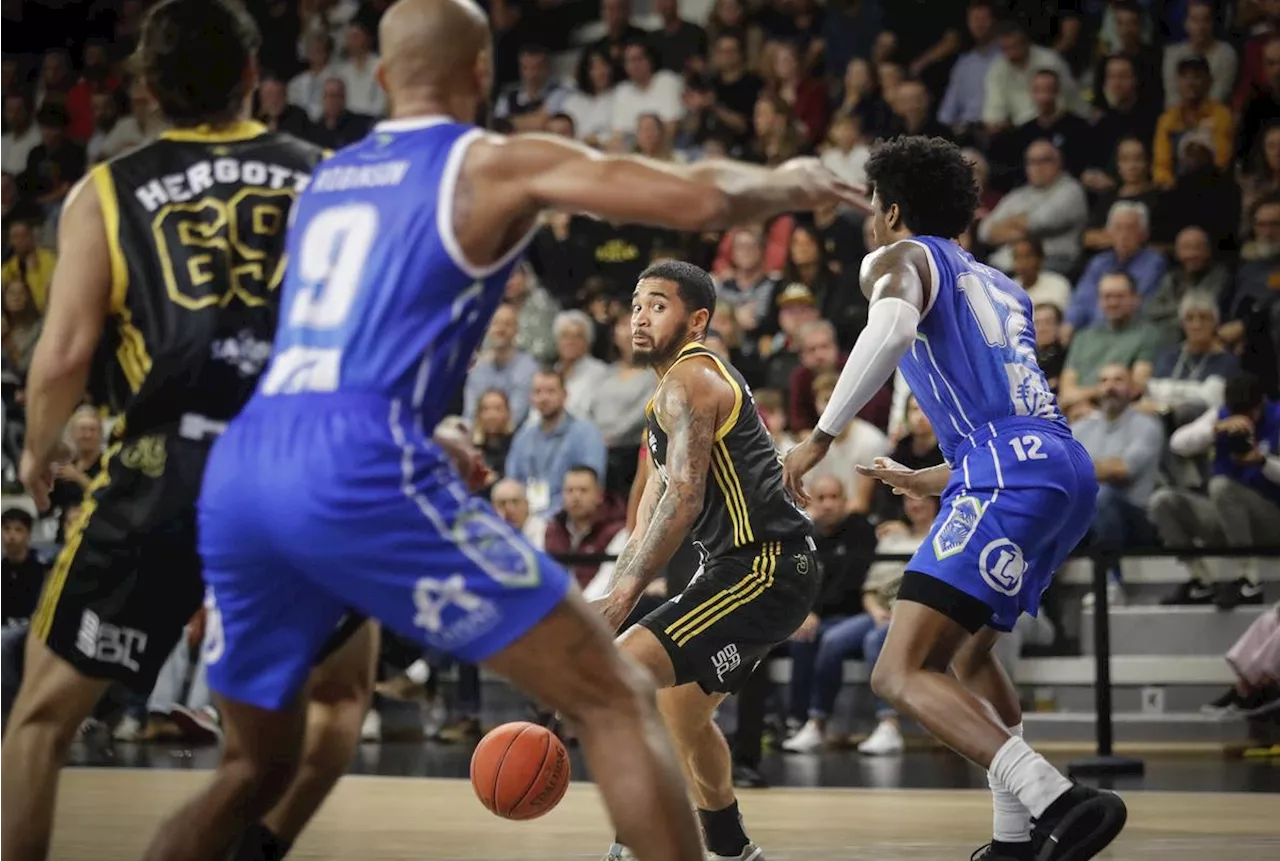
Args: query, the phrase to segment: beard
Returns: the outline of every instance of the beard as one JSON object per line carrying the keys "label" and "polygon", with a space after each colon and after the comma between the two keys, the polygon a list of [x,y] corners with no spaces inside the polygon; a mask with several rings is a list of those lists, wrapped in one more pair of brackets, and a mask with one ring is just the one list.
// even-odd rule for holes
{"label": "beard", "polygon": [[646,347],[640,347],[633,345],[633,362],[637,365],[643,367],[654,367],[664,363],[673,358],[685,344],[688,334],[687,329],[675,333],[667,340],[661,343],[653,341]]}

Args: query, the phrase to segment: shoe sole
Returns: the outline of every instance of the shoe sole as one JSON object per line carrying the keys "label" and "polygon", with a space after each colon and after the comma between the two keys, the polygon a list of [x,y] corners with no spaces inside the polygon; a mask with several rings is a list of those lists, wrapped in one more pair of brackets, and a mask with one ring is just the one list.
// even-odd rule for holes
{"label": "shoe sole", "polygon": [[1105,793],[1080,804],[1068,812],[1042,846],[1036,857],[1036,861],[1087,861],[1103,851],[1122,831],[1127,820],[1127,808],[1120,796],[1110,793]]}

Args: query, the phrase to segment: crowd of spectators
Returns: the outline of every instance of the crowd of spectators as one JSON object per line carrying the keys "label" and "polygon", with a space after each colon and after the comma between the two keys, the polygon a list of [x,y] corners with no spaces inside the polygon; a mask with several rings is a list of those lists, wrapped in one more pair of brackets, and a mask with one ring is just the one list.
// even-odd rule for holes
{"label": "crowd of spectators", "polygon": [[[1039,358],[1102,482],[1095,539],[1117,547],[1250,547],[1280,534],[1280,35],[1277,0],[1092,0],[1055,4],[1017,0],[651,0],[490,0],[496,63],[492,109],[481,120],[494,129],[570,136],[610,153],[635,152],[670,163],[729,156],[771,165],[808,153],[856,184],[875,141],[902,134],[939,135],[965,147],[983,195],[973,225],[957,240],[979,259],[1010,274],[1033,299]],[[722,234],[686,234],[565,214],[548,215],[515,273],[458,402],[498,480],[489,492],[500,513],[536,543],[556,552],[615,552],[625,540],[643,453],[637,450],[654,375],[632,363],[627,306],[636,275],[654,259],[677,255],[713,272],[720,296],[709,344],[741,370],[780,449],[812,429],[868,313],[856,272],[872,241],[860,214],[833,210],[785,216]],[[60,0],[56,14],[28,3],[6,32],[27,50],[3,58],[3,307],[4,481],[12,493],[21,441],[23,382],[47,298],[61,201],[87,167],[157,138],[167,124],[126,62],[147,4],[141,0]],[[933,432],[898,380],[867,405],[809,481],[829,585],[792,651],[811,667],[792,678],[793,748],[811,747],[833,705],[832,668],[848,655],[871,655],[892,606],[892,577],[868,568],[873,547],[907,549],[919,542],[926,515],[853,473],[852,466],[886,454],[913,468],[941,461]],[[389,0],[249,0],[265,36],[254,116],[266,125],[336,149],[365,135],[389,106],[376,83],[377,23]],[[38,541],[55,541],[97,465],[90,438],[99,425],[72,434],[55,506],[24,525]],[[1257,564],[1247,561],[1215,587],[1202,563],[1188,561],[1188,578],[1170,602],[1261,603]],[[880,753],[901,746],[892,715],[883,714]],[[607,577],[607,566],[573,566],[587,590]],[[29,584],[13,585],[6,565],[6,616]],[[1116,569],[1113,599],[1124,600],[1123,575]]]}

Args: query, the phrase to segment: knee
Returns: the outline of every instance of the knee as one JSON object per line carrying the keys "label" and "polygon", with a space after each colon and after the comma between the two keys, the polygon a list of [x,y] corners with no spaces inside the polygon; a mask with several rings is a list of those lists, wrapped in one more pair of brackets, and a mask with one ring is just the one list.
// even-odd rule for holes
{"label": "knee", "polygon": [[870,679],[870,686],[874,694],[881,699],[895,705],[899,702],[903,686],[904,675],[888,661],[878,660],[872,669]]}
{"label": "knee", "polygon": [[567,699],[560,709],[563,716],[572,722],[589,725],[596,721],[612,719],[622,715],[635,719],[657,712],[657,684],[651,672],[627,652],[619,651],[615,659],[606,662],[575,688],[580,695]]}
{"label": "knee", "polygon": [[1170,488],[1159,488],[1153,492],[1147,506],[1149,515],[1154,519],[1168,513],[1171,508],[1177,505],[1179,496],[1177,491]]}
{"label": "knee", "polygon": [[1220,507],[1224,503],[1232,502],[1237,494],[1238,484],[1228,476],[1216,475],[1210,478],[1208,485],[1208,492],[1211,500]]}
{"label": "knee", "polygon": [[284,795],[298,771],[300,757],[296,750],[280,752],[263,759],[255,759],[237,754],[229,748],[225,753],[216,778],[227,789],[228,793],[245,805],[248,817],[255,819],[267,813]]}

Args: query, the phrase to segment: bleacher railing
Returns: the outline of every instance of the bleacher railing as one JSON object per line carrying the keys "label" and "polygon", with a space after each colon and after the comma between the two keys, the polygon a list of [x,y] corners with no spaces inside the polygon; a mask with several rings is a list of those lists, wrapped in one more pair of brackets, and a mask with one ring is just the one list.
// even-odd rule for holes
{"label": "bleacher railing", "polygon": [[[1111,675],[1111,645],[1108,592],[1107,588],[1109,573],[1121,560],[1145,558],[1203,559],[1280,558],[1280,545],[1263,547],[1241,548],[1200,548],[1175,550],[1160,548],[1148,548],[1125,550],[1090,548],[1077,550],[1070,558],[1090,560],[1092,569],[1091,591],[1094,599],[1093,646],[1095,670],[1095,752],[1092,756],[1073,761],[1067,765],[1071,776],[1113,776],[1140,775],[1145,768],[1142,759],[1117,755],[1114,751],[1113,698]],[[566,565],[589,565],[615,561],[617,556],[605,554],[555,554],[556,559]],[[872,562],[908,562],[913,554],[877,554],[872,555]]]}

